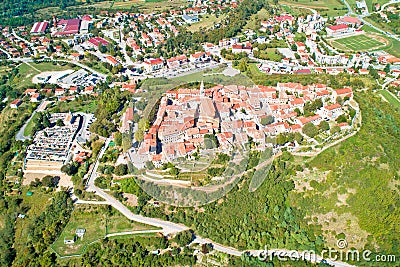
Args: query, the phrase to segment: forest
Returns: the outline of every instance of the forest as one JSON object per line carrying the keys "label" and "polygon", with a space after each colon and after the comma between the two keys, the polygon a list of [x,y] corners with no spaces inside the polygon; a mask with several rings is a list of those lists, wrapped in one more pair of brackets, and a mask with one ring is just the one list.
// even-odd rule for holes
{"label": "forest", "polygon": [[218,28],[204,32],[195,32],[193,33],[183,28],[178,36],[170,38],[160,47],[159,51],[162,56],[172,57],[181,54],[185,51],[195,51],[201,49],[201,43],[207,42],[216,43],[221,39],[234,37],[239,33],[246,24],[249,18],[263,8],[267,9],[271,13],[275,12],[269,5],[267,1],[261,0],[244,0],[237,9],[231,11]]}
{"label": "forest", "polygon": [[82,4],[82,2],[74,0],[63,0],[59,1],[55,0],[32,0],[28,1],[16,0],[2,0],[0,3],[0,19],[2,25],[19,26],[24,25],[27,23],[32,23],[35,19],[36,14],[34,13],[38,10],[50,7],[58,7],[64,9],[69,6],[72,6]]}

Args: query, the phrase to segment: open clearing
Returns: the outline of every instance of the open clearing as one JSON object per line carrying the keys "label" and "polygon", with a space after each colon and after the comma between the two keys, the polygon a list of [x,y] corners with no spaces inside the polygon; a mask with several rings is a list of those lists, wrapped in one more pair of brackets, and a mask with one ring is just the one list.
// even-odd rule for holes
{"label": "open clearing", "polygon": [[384,38],[373,35],[369,35],[361,34],[363,35],[359,35],[338,39],[331,41],[332,45],[343,50],[352,51],[363,51],[374,50],[376,49],[385,47],[388,43]]}
{"label": "open clearing", "polygon": [[221,22],[224,19],[225,15],[222,15],[218,17],[214,16],[216,15],[211,15],[207,14],[202,17],[200,22],[195,23],[188,26],[188,28],[191,32],[195,32],[200,30],[203,29],[209,29],[214,26],[214,24]]}
{"label": "open clearing", "polygon": [[390,104],[399,109],[400,109],[400,100],[387,91],[386,90],[383,90],[379,91],[379,95],[380,93]]}
{"label": "open clearing", "polygon": [[[142,224],[129,220],[110,206],[94,206],[83,204],[75,207],[69,222],[66,226],[61,234],[52,246],[53,250],[62,256],[71,255],[81,255],[89,244],[104,238],[108,234],[134,231],[141,230],[156,230],[157,228],[147,225]],[[82,239],[76,238],[75,235],[76,228],[82,228],[86,231]],[[64,244],[64,239],[75,239],[75,243],[71,244]]]}
{"label": "open clearing", "polygon": [[64,71],[72,68],[66,64],[64,65],[52,64],[54,63],[48,62],[34,63],[30,62],[32,63],[25,63],[21,64],[18,68],[19,75],[18,75],[11,80],[10,83],[11,86],[15,86],[19,88],[23,88],[27,87],[32,86],[34,85],[32,81],[33,77],[43,72],[52,71]]}
{"label": "open clearing", "polygon": [[300,0],[284,0],[286,1],[281,1],[278,3],[282,5],[285,4],[290,6],[301,7],[305,7],[314,9],[319,12],[322,16],[327,16],[331,17],[345,15],[343,14],[347,13],[347,9],[343,3],[344,2],[342,2],[338,0],[322,0],[318,1]]}
{"label": "open clearing", "polygon": [[167,0],[131,0],[127,1],[104,1],[87,5],[87,7],[91,7],[104,9],[115,10],[128,10],[133,7],[137,7],[141,12],[155,12],[172,9],[182,6],[187,4],[187,2],[183,0],[173,0],[175,1]]}

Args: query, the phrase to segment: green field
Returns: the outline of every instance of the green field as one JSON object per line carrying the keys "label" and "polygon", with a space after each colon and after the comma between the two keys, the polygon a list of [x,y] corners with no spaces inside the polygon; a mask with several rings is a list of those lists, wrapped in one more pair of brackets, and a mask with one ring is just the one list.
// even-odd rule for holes
{"label": "green field", "polygon": [[345,6],[342,1],[336,0],[320,0],[316,1],[304,0],[287,0],[283,1],[279,1],[279,5],[285,4],[290,6],[301,7],[306,7],[311,8],[319,12],[322,16],[326,17],[326,16],[330,17],[339,16],[346,14],[348,10]]}
{"label": "green field", "polygon": [[92,98],[84,99],[84,97],[80,97],[72,101],[57,102],[57,104],[49,109],[50,112],[56,112],[54,113],[62,112],[60,113],[67,112],[77,112],[92,113],[96,110],[97,106],[97,101]]}
{"label": "green field", "polygon": [[15,86],[19,88],[24,88],[29,87],[34,85],[32,82],[32,78],[36,75],[42,72],[49,71],[61,71],[69,69],[73,69],[70,66],[66,65],[62,65],[54,64],[50,62],[42,62],[37,64],[35,63],[23,63],[18,67],[19,75],[13,78],[10,83],[11,86]]}
{"label": "green field", "polygon": [[[394,39],[389,37],[385,37],[385,39],[390,43],[385,47],[382,49],[385,50],[385,51],[397,57],[400,57],[400,41],[398,41]],[[373,28],[366,25],[364,25],[361,29],[368,33],[374,33],[379,35],[382,36],[382,34],[381,34]],[[368,19],[367,17],[366,19]]]}
{"label": "green field", "polygon": [[23,219],[17,219],[15,227],[15,240],[14,247],[17,253],[23,253],[23,251],[26,247],[26,243],[28,239],[28,230],[29,226],[37,216],[38,216],[44,211],[46,207],[49,203],[52,195],[44,192],[41,190],[32,190],[34,195],[30,196],[26,196],[27,188],[23,188],[21,196],[23,205],[30,208],[25,214],[27,216]]}
{"label": "green field", "polygon": [[170,1],[164,0],[136,0],[124,1],[119,0],[115,1],[104,1],[87,5],[85,6],[91,8],[95,8],[115,10],[129,10],[134,7],[138,8],[142,12],[157,12],[165,10],[174,9],[178,8],[187,4],[187,1],[181,0]]}
{"label": "green field", "polygon": [[387,91],[386,90],[382,90],[378,92],[390,103],[390,104],[399,109],[400,109],[400,100]]}
{"label": "green field", "polygon": [[365,35],[356,35],[358,36],[353,36],[334,40],[332,43],[334,46],[340,48],[344,50],[361,51],[373,50],[385,45],[385,44],[375,39],[373,39]]}
{"label": "green field", "polygon": [[[151,226],[138,223],[131,221],[109,206],[100,206],[78,205],[73,212],[69,222],[66,226],[61,234],[52,246],[53,250],[62,256],[71,255],[81,255],[89,244],[104,238],[108,234],[133,231],[142,230],[150,230],[157,229]],[[75,244],[64,244],[64,239],[72,239],[75,235],[75,230],[78,228],[84,228],[86,231],[82,240],[76,239]]]}
{"label": "green field", "polygon": [[218,22],[222,21],[225,16],[223,15],[216,17],[215,15],[211,15],[207,14],[208,15],[204,15],[199,22],[189,25],[188,28],[191,32],[195,32],[200,30],[201,29],[209,29],[214,26],[215,23],[220,23]]}
{"label": "green field", "polygon": [[239,85],[250,86],[253,84],[251,80],[243,74],[239,74],[232,77],[226,76],[221,72],[225,69],[223,68],[218,68],[207,71],[208,70],[174,78],[170,80],[179,84],[193,82],[198,81],[202,81],[202,80],[206,83],[222,84],[226,85],[235,84]]}
{"label": "green field", "polygon": [[24,130],[24,136],[31,136],[33,128],[35,124],[35,119],[39,116],[36,112],[35,114],[29,121]]}

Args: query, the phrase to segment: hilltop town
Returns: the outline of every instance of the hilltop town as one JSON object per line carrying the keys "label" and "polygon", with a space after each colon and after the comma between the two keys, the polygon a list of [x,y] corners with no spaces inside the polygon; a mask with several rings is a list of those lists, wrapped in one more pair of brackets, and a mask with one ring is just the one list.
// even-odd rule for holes
{"label": "hilltop town", "polygon": [[[157,167],[181,157],[185,157],[194,153],[200,148],[206,148],[204,140],[208,135],[216,135],[219,152],[228,154],[233,147],[242,146],[250,140],[256,144],[256,149],[262,151],[277,144],[266,142],[266,138],[291,133],[301,133],[304,126],[310,123],[316,126],[327,124],[328,129],[335,126],[342,130],[348,130],[352,127],[345,121],[351,107],[350,102],[353,96],[351,88],[346,88],[334,90],[323,84],[315,84],[304,86],[297,83],[278,83],[277,87],[261,86],[255,86],[251,88],[234,85],[218,85],[205,90],[203,82],[198,89],[180,89],[167,91],[160,102],[155,120],[145,135],[137,154],[147,155],[149,160]],[[335,119],[344,114],[345,122],[336,123]],[[309,115],[304,118],[303,113]],[[309,111],[313,113],[310,117]],[[356,114],[352,114],[354,119]]]}

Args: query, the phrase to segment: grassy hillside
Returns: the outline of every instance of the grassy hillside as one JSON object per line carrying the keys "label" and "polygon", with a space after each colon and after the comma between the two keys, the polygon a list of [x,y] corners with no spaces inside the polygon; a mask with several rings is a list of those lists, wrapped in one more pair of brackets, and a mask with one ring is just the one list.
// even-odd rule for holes
{"label": "grassy hillside", "polygon": [[306,179],[291,196],[292,203],[306,212],[310,221],[323,225],[325,240],[335,242],[337,234],[344,233],[350,247],[362,248],[389,253],[399,251],[399,247],[398,224],[400,220],[400,175],[399,171],[400,161],[398,146],[400,139],[400,109],[383,100],[379,96],[368,93],[356,93],[356,99],[360,105],[362,111],[363,125],[359,133],[355,136],[334,147],[330,148],[311,160],[307,165],[316,178]]}

